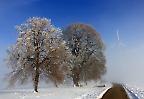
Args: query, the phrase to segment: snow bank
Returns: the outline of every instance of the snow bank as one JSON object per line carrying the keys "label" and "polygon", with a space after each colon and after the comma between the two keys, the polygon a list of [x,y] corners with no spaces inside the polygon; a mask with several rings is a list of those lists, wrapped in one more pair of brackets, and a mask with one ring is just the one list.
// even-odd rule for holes
{"label": "snow bank", "polygon": [[34,93],[32,89],[30,90],[26,89],[28,90],[14,90],[16,91],[12,90],[14,91],[7,90],[9,91],[4,91],[0,92],[0,99],[12,99],[10,98],[17,99],[49,99],[47,98],[52,99],[74,99],[74,97],[78,96],[85,92],[89,90],[90,89],[84,88],[48,88],[46,89],[41,89],[40,88],[39,93]]}
{"label": "snow bank", "polygon": [[[132,86],[132,85],[128,85],[128,84],[125,85],[125,88],[127,89],[128,96],[129,95],[130,99],[144,99],[144,89],[139,88],[138,86]],[[134,97],[137,97],[137,98],[134,98]],[[133,93],[131,94],[131,93]],[[128,92],[129,91],[129,92]],[[133,95],[132,95],[133,94]]]}
{"label": "snow bank", "polygon": [[80,87],[81,88],[73,87],[68,87],[68,86],[66,87],[62,86],[59,88],[49,87],[51,88],[41,88],[39,89],[39,93],[35,93],[34,94],[33,89],[25,89],[9,90],[1,90],[0,93],[0,99],[12,99],[10,98],[15,99],[97,99],[95,98],[99,99],[104,93],[107,89],[111,87],[111,84],[104,84],[107,86],[103,87],[97,87],[97,85],[95,84],[89,84],[88,86]]}
{"label": "snow bank", "polygon": [[105,84],[105,87],[98,87],[96,86],[92,88],[92,89],[84,94],[83,94],[80,96],[76,98],[73,99],[101,99],[103,95],[108,89],[112,87],[112,85],[110,84]]}

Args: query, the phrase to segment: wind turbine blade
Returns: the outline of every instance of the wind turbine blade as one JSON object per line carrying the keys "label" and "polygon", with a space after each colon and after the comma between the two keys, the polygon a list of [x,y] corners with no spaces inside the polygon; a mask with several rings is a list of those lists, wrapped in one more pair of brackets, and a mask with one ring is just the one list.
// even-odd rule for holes
{"label": "wind turbine blade", "polygon": [[119,35],[119,30],[117,30],[117,36],[118,42],[120,40]]}

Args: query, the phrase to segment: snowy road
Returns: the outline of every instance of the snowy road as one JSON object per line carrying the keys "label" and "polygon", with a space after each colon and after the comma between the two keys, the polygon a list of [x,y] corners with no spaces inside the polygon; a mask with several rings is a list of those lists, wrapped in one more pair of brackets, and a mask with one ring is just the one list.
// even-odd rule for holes
{"label": "snowy road", "polygon": [[[108,90],[109,89],[113,86],[107,86],[106,88],[102,88],[98,89],[99,88],[94,88],[94,89],[84,94],[79,97],[73,99],[101,99],[103,96]],[[123,87],[125,90],[127,94],[129,99],[144,99],[144,98],[143,98],[139,95],[138,95],[125,86],[123,84]]]}
{"label": "snowy road", "polygon": [[102,96],[103,97],[99,99],[130,99],[127,94],[125,90],[121,84],[114,83],[112,87]]}
{"label": "snowy road", "polygon": [[[108,90],[108,89],[112,87],[111,85],[107,86],[106,88],[102,88],[98,89],[99,88],[94,88],[94,89],[84,94],[77,98],[73,98],[76,99],[101,99],[101,98]],[[140,90],[139,88],[135,88],[131,86],[129,88],[127,85],[123,85],[123,87],[125,90],[129,98],[130,99],[144,99],[144,90]]]}

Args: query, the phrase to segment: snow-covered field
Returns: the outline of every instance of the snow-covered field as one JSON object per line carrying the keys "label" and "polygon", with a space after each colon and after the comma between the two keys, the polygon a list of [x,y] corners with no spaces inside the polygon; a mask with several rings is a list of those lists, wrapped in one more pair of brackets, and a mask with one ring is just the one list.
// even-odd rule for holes
{"label": "snow-covered field", "polygon": [[50,87],[52,88],[41,88],[39,89],[39,93],[34,93],[32,89],[25,89],[5,90],[1,90],[0,93],[0,99],[94,99],[98,98],[97,99],[101,97],[103,93],[111,87],[111,84],[106,84],[105,83],[106,87],[97,87],[97,85],[95,84],[89,84],[88,86],[80,87],[81,88],[73,87],[66,87],[62,86],[59,88]]}
{"label": "snow-covered field", "polygon": [[105,87],[94,87],[90,90],[83,94],[73,99],[101,99],[101,98],[106,91],[113,86],[110,84]]}
{"label": "snow-covered field", "polygon": [[[60,88],[51,87],[43,88],[39,88],[39,92],[34,94],[33,89],[21,89],[5,90],[0,90],[0,99],[100,99],[107,90],[112,87],[112,84],[108,83],[103,84],[97,83],[91,83],[86,86],[81,87],[77,88],[79,87],[62,86],[58,87]],[[125,89],[127,93],[128,94],[130,99],[144,99],[144,89],[136,86],[132,86],[127,84],[124,84]],[[100,87],[101,85],[105,85],[105,87]]]}
{"label": "snow-covered field", "polygon": [[[134,95],[129,94],[129,95],[131,99],[144,99],[144,89],[137,86],[130,85],[126,84],[125,87],[128,89],[129,93],[133,93]],[[138,98],[133,98],[136,97]]]}

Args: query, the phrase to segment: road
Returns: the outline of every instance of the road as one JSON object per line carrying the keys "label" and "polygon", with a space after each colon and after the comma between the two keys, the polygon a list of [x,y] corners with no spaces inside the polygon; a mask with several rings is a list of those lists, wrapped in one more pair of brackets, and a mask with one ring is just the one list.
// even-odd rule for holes
{"label": "road", "polygon": [[118,84],[114,84],[112,88],[111,88],[103,95],[102,99],[130,99],[127,94],[125,90],[122,85]]}

